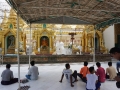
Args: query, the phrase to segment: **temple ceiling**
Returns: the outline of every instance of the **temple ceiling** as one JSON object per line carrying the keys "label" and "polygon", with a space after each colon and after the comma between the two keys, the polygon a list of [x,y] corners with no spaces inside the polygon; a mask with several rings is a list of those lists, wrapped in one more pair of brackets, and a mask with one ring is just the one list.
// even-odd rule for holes
{"label": "temple ceiling", "polygon": [[13,8],[17,10],[17,6],[19,9],[19,13],[22,18],[26,21],[32,23],[45,23],[43,22],[50,23],[63,23],[68,24],[66,23],[77,24],[83,24],[81,23],[88,24],[97,24],[104,21],[114,18],[116,18],[120,16],[120,0],[6,0]]}

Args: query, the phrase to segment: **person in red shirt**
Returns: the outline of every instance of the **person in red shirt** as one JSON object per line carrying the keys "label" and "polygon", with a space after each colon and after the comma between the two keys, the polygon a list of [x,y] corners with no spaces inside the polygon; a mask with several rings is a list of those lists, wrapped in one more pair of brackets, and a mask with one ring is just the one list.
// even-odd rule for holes
{"label": "person in red shirt", "polygon": [[89,74],[89,70],[87,66],[88,64],[88,62],[84,62],[84,67],[81,68],[80,73],[76,74],[81,78],[81,80],[84,82],[88,81],[86,79],[86,75]]}
{"label": "person in red shirt", "polygon": [[96,72],[96,74],[98,77],[99,82],[103,83],[104,81],[105,83],[106,77],[105,79],[106,74],[105,76],[105,72],[104,68],[101,67],[101,63],[97,62],[96,65],[98,68]]}

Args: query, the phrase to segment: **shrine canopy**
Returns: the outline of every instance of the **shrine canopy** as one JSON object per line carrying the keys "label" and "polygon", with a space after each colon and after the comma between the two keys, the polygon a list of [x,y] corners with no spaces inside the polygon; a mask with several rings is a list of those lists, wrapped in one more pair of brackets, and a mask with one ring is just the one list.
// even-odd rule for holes
{"label": "shrine canopy", "polygon": [[26,22],[31,23],[48,23],[55,24],[53,23],[60,24],[92,24],[97,26],[98,27],[102,27],[107,25],[111,25],[111,24],[120,22],[119,18],[120,16],[120,0],[6,0],[10,6],[14,8],[17,12],[17,8],[19,13],[19,14]]}

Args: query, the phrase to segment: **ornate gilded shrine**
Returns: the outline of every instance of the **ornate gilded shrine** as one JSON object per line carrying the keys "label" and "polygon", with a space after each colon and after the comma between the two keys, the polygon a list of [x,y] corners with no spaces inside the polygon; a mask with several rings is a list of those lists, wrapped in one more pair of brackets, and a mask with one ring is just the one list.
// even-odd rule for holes
{"label": "ornate gilded shrine", "polygon": [[[76,35],[74,35],[73,45],[72,48],[73,54],[77,54],[75,53],[78,52],[80,53],[80,51],[84,53],[93,53],[94,45],[94,26],[90,25],[76,25],[76,27],[75,28],[71,28],[71,25],[63,25],[63,23],[59,29],[56,25],[58,24],[33,24],[32,27],[32,37],[30,42],[30,38],[26,37],[30,35],[30,28],[20,17],[19,21],[20,25],[19,32],[19,38],[20,54],[22,54],[26,52],[26,48],[29,48],[30,44],[32,48],[32,53],[39,54],[53,54],[56,50],[56,45],[57,41],[62,42],[64,43],[64,47],[65,49],[69,48],[71,41],[71,35],[70,37],[69,33],[76,33]],[[16,21],[17,17],[15,12],[11,9],[10,12],[10,14],[8,18],[6,16],[6,12],[3,19],[3,20],[1,24],[0,35],[0,47],[2,50],[2,54],[15,54],[17,50],[17,45],[16,32],[17,28]],[[107,50],[105,46],[104,47],[103,32],[106,28],[103,28],[103,30],[95,30],[95,47],[96,53],[107,53]],[[81,47],[82,49],[79,48]],[[29,40],[29,44],[28,42]],[[31,41],[31,45],[30,43]]]}
{"label": "ornate gilded shrine", "polygon": [[[10,13],[8,19],[6,16],[6,12],[3,19],[3,20],[1,24],[0,37],[0,47],[2,50],[2,54],[16,54],[17,48],[17,40],[16,36],[17,37],[16,33],[17,29],[17,22],[16,24],[17,20],[16,22],[17,18],[16,14],[11,8]],[[25,52],[26,48],[26,36],[22,30],[24,25],[25,25],[25,24],[21,18],[19,21],[20,22],[19,35],[19,41],[20,49],[19,47],[20,52]]]}
{"label": "ornate gilded shrine", "polygon": [[[37,54],[52,54],[54,51],[54,44],[53,44],[55,37],[55,31],[51,29],[48,29],[45,27],[41,28],[40,28],[36,30],[34,30],[33,35],[32,39],[33,37],[33,41],[35,41],[35,44],[33,44],[33,48],[34,50],[33,51]],[[42,25],[44,26],[44,24]]]}
{"label": "ornate gilded shrine", "polygon": [[[43,28],[41,24],[41,27],[36,29],[36,30],[33,31],[33,40],[36,41],[36,44],[33,44],[35,48],[34,47],[34,52],[37,54],[50,54],[54,53],[56,48],[54,44],[58,41],[64,43],[64,47],[67,48],[68,48],[71,42],[71,35],[70,37],[69,33],[76,33],[75,37],[73,41],[73,45],[72,50],[74,55],[77,51],[78,52],[80,53],[80,49],[77,47],[82,47],[81,52],[86,53],[91,53],[91,54],[93,53],[94,45],[94,26],[90,25],[77,25],[75,29],[74,27],[74,31],[70,26],[71,25],[62,25],[60,29],[56,29],[56,26],[51,24],[46,24],[46,28]],[[107,53],[107,50],[104,45],[103,34],[102,34],[104,30],[95,30],[95,47],[96,53]],[[40,26],[40,24],[39,24],[35,26]],[[54,30],[51,29],[54,28]],[[102,28],[105,29],[107,28]],[[43,25],[44,27],[44,24]]]}
{"label": "ornate gilded shrine", "polygon": [[103,28],[104,30],[95,30],[93,25],[87,25],[84,30],[82,36],[82,44],[81,44],[83,48],[82,47],[82,52],[93,53],[94,45],[94,32],[95,34],[95,52],[98,53],[108,53],[108,51],[104,45],[103,34],[103,32],[106,28]]}

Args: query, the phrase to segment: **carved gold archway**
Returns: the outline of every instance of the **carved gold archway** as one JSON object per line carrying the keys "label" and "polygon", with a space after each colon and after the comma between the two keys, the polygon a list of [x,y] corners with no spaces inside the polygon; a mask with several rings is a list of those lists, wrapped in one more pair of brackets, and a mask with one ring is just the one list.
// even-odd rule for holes
{"label": "carved gold archway", "polygon": [[36,54],[40,54],[41,50],[41,49],[40,45],[41,47],[40,42],[40,38],[44,36],[48,37],[49,39],[49,53],[47,54],[52,54],[54,52],[54,48],[53,44],[54,46],[53,42],[54,44],[55,35],[55,31],[51,30],[43,29],[38,29],[34,31],[33,34],[33,39],[36,40],[36,46],[34,50],[34,51]]}

